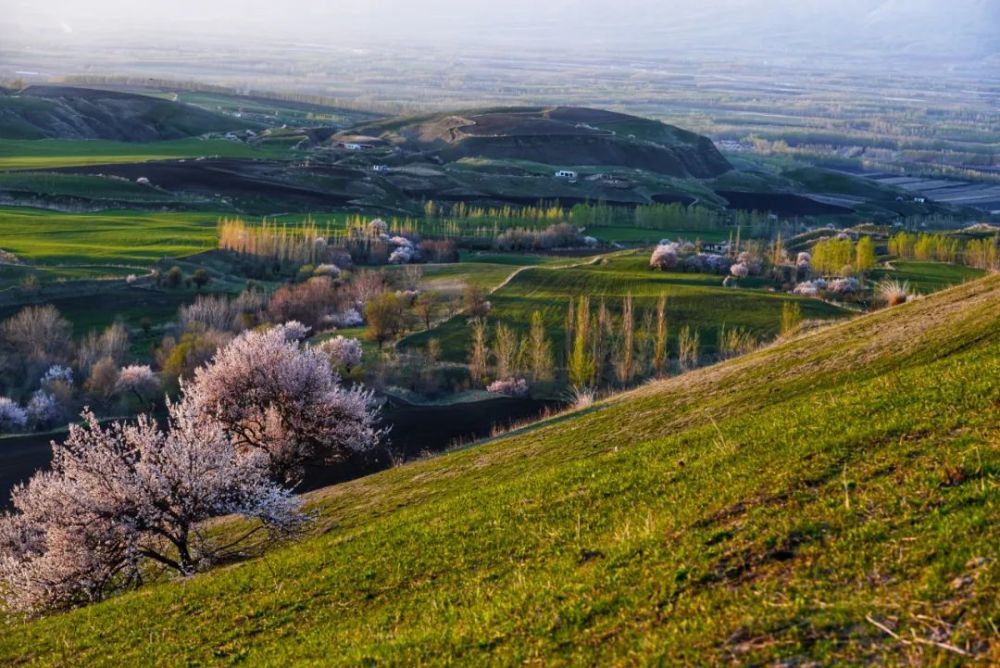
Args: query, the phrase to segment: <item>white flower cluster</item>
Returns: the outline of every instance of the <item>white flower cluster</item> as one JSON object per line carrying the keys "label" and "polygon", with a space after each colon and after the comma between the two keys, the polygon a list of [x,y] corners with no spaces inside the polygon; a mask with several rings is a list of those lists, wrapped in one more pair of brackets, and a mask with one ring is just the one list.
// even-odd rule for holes
{"label": "white flower cluster", "polygon": [[678,263],[678,258],[679,248],[678,244],[664,240],[659,243],[653,252],[650,261],[650,267],[655,269],[664,270],[675,268]]}
{"label": "white flower cluster", "polygon": [[489,384],[486,388],[488,392],[514,397],[523,397],[527,395],[529,391],[529,383],[523,378],[507,378],[497,380]]}
{"label": "white flower cluster", "polygon": [[332,366],[336,369],[351,369],[361,364],[363,353],[362,343],[356,339],[337,336],[323,342],[317,346],[318,350],[328,357]]}
{"label": "white flower cluster", "polygon": [[28,415],[26,411],[13,400],[7,397],[0,397],[0,433],[13,432],[22,429],[26,426],[28,419]]}

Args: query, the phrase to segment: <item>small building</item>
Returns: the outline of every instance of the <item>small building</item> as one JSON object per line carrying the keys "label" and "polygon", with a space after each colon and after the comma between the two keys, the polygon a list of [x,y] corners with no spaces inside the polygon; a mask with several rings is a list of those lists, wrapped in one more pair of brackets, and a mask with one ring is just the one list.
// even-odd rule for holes
{"label": "small building", "polygon": [[925,197],[914,197],[913,200],[914,203],[918,203],[923,204],[927,201]]}
{"label": "small building", "polygon": [[379,173],[388,173],[390,170],[389,166],[384,164],[377,164],[372,167],[374,172]]}
{"label": "small building", "polygon": [[578,176],[577,172],[569,170],[560,170],[555,172],[555,177],[565,179],[572,180],[576,180]]}

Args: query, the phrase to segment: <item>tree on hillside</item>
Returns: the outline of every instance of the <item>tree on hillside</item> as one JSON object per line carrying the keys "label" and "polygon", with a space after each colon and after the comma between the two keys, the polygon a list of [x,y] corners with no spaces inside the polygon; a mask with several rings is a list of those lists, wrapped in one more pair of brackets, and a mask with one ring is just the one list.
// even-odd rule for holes
{"label": "tree on hillside", "polygon": [[532,313],[530,333],[526,347],[528,358],[528,365],[533,382],[538,383],[552,381],[554,373],[554,363],[552,355],[552,346],[546,335],[543,316],[541,312],[536,310]]}
{"label": "tree on hillside", "polygon": [[589,297],[581,295],[576,311],[576,319],[572,352],[569,361],[569,380],[571,385],[578,388],[588,387],[594,382],[595,370],[595,361],[591,355],[590,341],[591,319]]}
{"label": "tree on hillside", "polygon": [[210,275],[207,270],[203,268],[199,268],[191,276],[192,281],[198,290],[204,287],[212,280]]}
{"label": "tree on hillside", "polygon": [[850,239],[835,239],[824,239],[815,244],[812,254],[812,266],[819,274],[834,275],[849,273],[853,270],[855,256],[854,247]]}
{"label": "tree on hillside", "polygon": [[517,370],[515,366],[518,355],[518,344],[515,332],[509,327],[499,323],[496,326],[493,353],[495,362],[496,378],[503,379],[512,377]]}
{"label": "tree on hillside", "polygon": [[692,370],[698,366],[700,357],[700,335],[697,330],[685,325],[680,331],[678,338],[678,359],[680,367],[684,371]]}
{"label": "tree on hillside", "polygon": [[466,286],[463,299],[464,303],[464,308],[468,316],[472,318],[484,318],[490,313],[490,305],[487,292],[480,286],[470,284]]}
{"label": "tree on hillside", "polygon": [[69,351],[72,331],[72,326],[53,305],[25,307],[0,325],[0,340],[8,346],[26,362],[49,364],[65,359]]}
{"label": "tree on hillside", "polygon": [[437,314],[440,308],[440,296],[436,291],[428,290],[420,293],[414,302],[414,310],[424,324],[426,330],[430,330],[434,318]]}
{"label": "tree on hillside", "polygon": [[666,295],[661,295],[657,301],[656,312],[656,325],[655,342],[653,354],[653,370],[655,374],[659,376],[664,375],[667,371],[667,363],[668,355],[667,351],[668,339],[668,330],[666,318]]}
{"label": "tree on hillside", "polygon": [[219,546],[197,524],[214,517],[235,513],[259,520],[267,528],[288,531],[301,521],[295,496],[269,479],[266,459],[258,453],[240,454],[217,423],[201,419],[191,401],[170,404],[167,430],[162,430],[151,417],[141,416],[133,423],[114,423],[104,428],[92,413],[84,413],[84,424],[71,426],[66,443],[56,444],[52,470],[37,473],[26,486],[16,488],[12,496],[14,512],[0,517],[0,593],[3,608],[12,613],[32,613],[98,601],[112,592],[140,584],[150,562],[185,576],[222,556],[235,545]]}
{"label": "tree on hillside", "polygon": [[635,324],[634,305],[631,292],[623,300],[622,307],[620,344],[618,348],[618,358],[615,366],[617,377],[620,383],[627,384],[631,382],[635,374],[635,361],[634,357],[635,345],[634,328]]}
{"label": "tree on hillside", "polygon": [[783,304],[781,317],[780,332],[783,335],[790,333],[798,327],[802,320],[802,313],[800,303],[786,300]]}
{"label": "tree on hillside", "polygon": [[472,336],[472,340],[469,355],[469,371],[471,379],[475,383],[482,383],[486,378],[488,366],[488,358],[489,352],[487,346],[487,336],[486,325],[484,321],[480,319],[474,319],[471,324]]}
{"label": "tree on hillside", "polygon": [[304,461],[320,454],[328,461],[337,461],[352,452],[369,450],[377,444],[385,432],[377,426],[377,407],[372,393],[359,386],[346,389],[340,385],[325,354],[313,348],[305,348],[297,341],[289,340],[280,326],[269,330],[245,332],[217,353],[212,362],[197,370],[193,381],[183,387],[184,396],[203,419],[217,422],[240,452],[258,451],[265,455],[272,473],[279,479],[294,482],[300,478]]}
{"label": "tree on hillside", "polygon": [[182,269],[178,266],[174,266],[169,269],[164,278],[165,285],[170,288],[179,288],[183,282],[184,278]]}
{"label": "tree on hillside", "polygon": [[377,342],[380,348],[387,342],[397,337],[405,328],[406,317],[405,306],[402,300],[395,293],[386,292],[373,299],[364,308],[365,318],[368,323],[368,335],[369,339]]}
{"label": "tree on hillside", "polygon": [[876,265],[876,258],[874,241],[868,236],[863,236],[858,242],[855,249],[855,260],[854,267],[859,276],[863,277],[865,273],[873,269]]}

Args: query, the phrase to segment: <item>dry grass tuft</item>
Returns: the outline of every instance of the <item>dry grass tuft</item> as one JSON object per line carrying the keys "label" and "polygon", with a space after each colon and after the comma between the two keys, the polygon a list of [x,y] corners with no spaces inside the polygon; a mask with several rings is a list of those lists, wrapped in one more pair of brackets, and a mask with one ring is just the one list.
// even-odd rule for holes
{"label": "dry grass tuft", "polygon": [[908,282],[901,282],[894,280],[884,280],[877,284],[875,290],[875,294],[878,302],[889,307],[905,304],[915,296]]}

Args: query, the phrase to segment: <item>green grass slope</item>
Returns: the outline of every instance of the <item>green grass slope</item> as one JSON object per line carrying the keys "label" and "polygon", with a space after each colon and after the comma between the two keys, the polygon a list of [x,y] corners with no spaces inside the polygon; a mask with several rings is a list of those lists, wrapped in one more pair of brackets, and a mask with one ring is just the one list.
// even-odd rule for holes
{"label": "green grass slope", "polygon": [[[629,293],[634,297],[640,321],[642,312],[654,309],[661,294],[666,294],[671,354],[676,355],[676,341],[681,328],[686,325],[699,332],[703,352],[715,352],[720,326],[745,328],[758,337],[769,339],[778,334],[783,304],[789,300],[799,303],[806,318],[833,318],[846,316],[848,312],[824,302],[760,289],[735,289],[722,287],[722,276],[703,274],[658,272],[648,267],[649,250],[614,253],[596,261],[589,258],[565,261],[567,266],[535,267],[523,270],[490,296],[492,307],[488,320],[491,326],[498,321],[524,334],[528,331],[533,311],[541,311],[557,356],[561,356],[565,334],[565,320],[569,301],[583,295],[590,296],[592,309],[595,314],[602,299],[615,314],[620,311],[622,299]],[[420,347],[435,337],[441,342],[444,358],[453,361],[466,361],[471,339],[467,316],[460,314],[428,332],[422,332],[403,339],[403,347]],[[759,287],[761,280],[749,279],[742,282],[745,287]]]}
{"label": "green grass slope", "polygon": [[730,362],[651,385],[576,415],[483,445],[418,462],[313,494],[309,503],[318,516],[309,538],[180,583],[161,584],[78,611],[4,629],[0,636],[0,663],[120,665],[418,665],[423,664],[738,665],[887,664],[956,665],[972,653],[987,662],[1000,661],[1000,571],[997,515],[1000,438],[1000,276],[991,276],[906,305],[831,326]]}
{"label": "green grass slope", "polygon": [[288,156],[284,149],[268,146],[260,147],[230,140],[189,138],[176,140],[140,143],[99,140],[69,140],[57,139],[35,140],[16,140],[0,139],[0,170],[44,170],[57,168],[96,165],[127,164],[172,159],[190,159],[206,157],[239,158],[269,158],[280,159]]}

